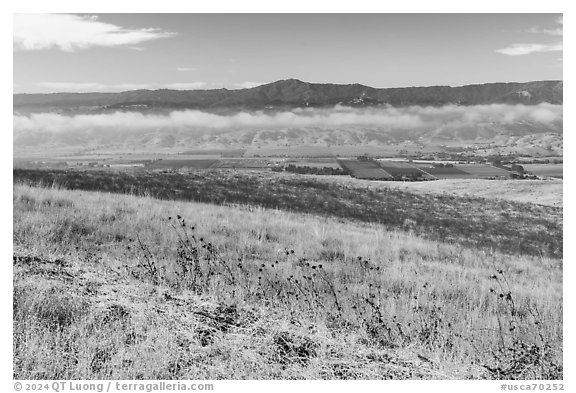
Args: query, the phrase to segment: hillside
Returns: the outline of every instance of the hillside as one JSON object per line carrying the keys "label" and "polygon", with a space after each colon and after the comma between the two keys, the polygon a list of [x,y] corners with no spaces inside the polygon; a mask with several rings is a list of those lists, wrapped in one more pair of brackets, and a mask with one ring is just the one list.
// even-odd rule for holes
{"label": "hillside", "polygon": [[415,182],[379,182],[343,177],[332,177],[328,179],[324,176],[315,176],[315,180],[323,182],[346,184],[356,187],[381,188],[392,188],[406,191],[412,193],[425,194],[455,195],[467,197],[493,199],[502,199],[510,201],[536,204],[563,208],[563,180],[500,180],[496,181],[480,179],[445,179],[441,181]]}
{"label": "hillside", "polygon": [[462,105],[482,105],[499,103],[536,105],[542,103],[561,105],[563,101],[563,81],[540,81],[521,83],[492,83],[454,87],[445,86],[390,88],[375,88],[357,84],[345,85],[310,83],[294,79],[287,79],[247,89],[233,90],[222,89],[212,90],[140,90],[117,93],[65,93],[43,94],[14,94],[13,99],[13,111],[23,114],[38,112],[98,112],[122,109],[148,112],[169,109],[202,109],[207,110],[240,109],[280,109],[304,107],[329,107],[338,104],[360,107],[366,107],[378,105],[389,105],[397,107],[410,106],[440,106],[449,104]]}
{"label": "hillside", "polygon": [[352,379],[562,379],[562,260],[552,258],[516,255],[430,240],[375,224],[242,205],[234,207],[187,202],[162,201],[146,197],[14,185],[14,377],[18,379]]}
{"label": "hillside", "polygon": [[147,195],[163,199],[192,201],[216,204],[235,204],[257,206],[339,218],[347,220],[385,225],[388,229],[410,231],[425,238],[514,255],[518,254],[561,258],[563,251],[562,224],[562,208],[519,203],[500,199],[487,199],[471,196],[455,197],[449,194],[419,194],[393,188],[368,186],[364,183],[323,181],[304,176],[286,176],[268,172],[238,172],[223,170],[203,170],[187,173],[171,173],[139,172],[131,173],[96,170],[88,171],[42,170],[14,169],[13,174],[14,181],[34,185],[59,186],[71,189]]}

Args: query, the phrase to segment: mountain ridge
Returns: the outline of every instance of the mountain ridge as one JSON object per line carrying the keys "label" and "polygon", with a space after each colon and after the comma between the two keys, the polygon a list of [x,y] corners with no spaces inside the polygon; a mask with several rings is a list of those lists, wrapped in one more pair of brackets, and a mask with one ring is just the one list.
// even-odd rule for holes
{"label": "mountain ridge", "polygon": [[285,79],[251,88],[232,90],[226,89],[200,90],[174,90],[168,89],[148,90],[144,89],[120,92],[54,93],[37,94],[21,93],[13,95],[13,110],[25,113],[56,111],[91,111],[129,110],[146,112],[167,109],[186,109],[211,110],[234,109],[241,110],[294,108],[299,107],[328,107],[340,104],[355,107],[385,106],[401,107],[405,106],[482,105],[502,103],[532,105],[547,103],[561,105],[563,101],[563,81],[502,82],[466,85],[454,87],[446,86],[376,88],[360,84],[341,84],[304,82],[297,79]]}

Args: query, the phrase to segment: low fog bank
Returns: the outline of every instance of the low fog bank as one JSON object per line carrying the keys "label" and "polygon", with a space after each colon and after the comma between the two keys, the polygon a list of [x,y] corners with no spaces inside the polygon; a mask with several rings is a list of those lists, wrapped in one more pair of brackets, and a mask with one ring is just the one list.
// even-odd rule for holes
{"label": "low fog bank", "polygon": [[495,104],[475,106],[411,107],[397,108],[387,107],[355,108],[340,106],[328,109],[304,108],[272,113],[259,111],[253,112],[241,112],[229,115],[222,115],[193,110],[174,111],[167,115],[144,114],[136,112],[119,112],[108,114],[75,115],[71,116],[53,113],[38,113],[27,116],[13,115],[13,129],[15,136],[19,133],[77,133],[99,131],[127,132],[132,133],[142,131],[177,131],[189,133],[202,133],[236,129],[276,129],[318,127],[327,129],[356,126],[394,130],[412,129],[456,128],[487,124],[515,124],[525,122],[561,126],[563,115],[562,105],[542,104],[534,106]]}

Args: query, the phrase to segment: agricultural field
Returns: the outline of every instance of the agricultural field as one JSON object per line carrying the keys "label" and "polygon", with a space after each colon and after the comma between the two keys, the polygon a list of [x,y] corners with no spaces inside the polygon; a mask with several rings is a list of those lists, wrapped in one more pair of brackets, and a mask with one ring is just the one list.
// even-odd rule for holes
{"label": "agricultural field", "polygon": [[219,154],[188,154],[180,153],[178,154],[169,155],[158,157],[156,157],[166,160],[174,159],[181,160],[218,160],[223,156]]}
{"label": "agricultural field", "polygon": [[563,164],[522,164],[524,170],[537,176],[542,177],[563,178]]}
{"label": "agricultural field", "polygon": [[395,157],[401,154],[418,154],[437,151],[433,148],[429,148],[411,143],[401,143],[393,145],[384,145],[380,146],[364,145],[301,146],[288,146],[282,147],[274,146],[272,147],[264,146],[248,148],[243,157],[292,157],[296,158],[309,157],[325,158],[330,157],[344,157],[348,158],[366,155],[372,157]]}
{"label": "agricultural field", "polygon": [[472,179],[495,178],[509,178],[511,173],[504,169],[495,167],[488,164],[469,164],[451,163],[450,166],[439,166],[432,163],[413,163],[414,166],[431,175],[438,179]]}
{"label": "agricultural field", "polygon": [[364,155],[374,157],[394,157],[399,153],[400,149],[397,147],[383,145],[385,146],[332,146],[329,148],[331,153],[335,156],[342,157],[355,157]]}
{"label": "agricultural field", "polygon": [[[530,379],[563,379],[562,252],[542,255],[537,250],[553,250],[561,236],[561,210],[526,204],[496,202],[462,197],[421,197],[398,191],[372,193],[358,189],[336,189],[314,183],[293,183],[289,175],[275,185],[269,178],[249,176],[259,183],[245,185],[256,194],[264,191],[269,199],[291,185],[290,194],[309,204],[313,195],[323,198],[306,213],[292,199],[264,208],[255,200],[234,206],[160,200],[148,197],[24,185],[24,173],[15,171],[13,192],[14,348],[13,366],[15,379]],[[353,210],[365,208],[394,221],[370,222],[369,215],[353,218],[335,214],[334,191],[347,207],[357,197]],[[203,190],[226,191],[227,202],[238,188],[231,177],[197,184]],[[458,230],[462,241],[453,241],[441,230],[457,223],[448,221],[454,214],[462,225],[474,225],[471,231]],[[540,243],[533,249],[502,249],[502,236],[513,236],[511,244],[532,244],[531,231],[536,231]],[[490,232],[491,227],[495,243],[477,242],[476,237]],[[172,190],[172,175],[163,178],[164,189]],[[426,204],[427,217],[416,214],[424,208],[415,203]],[[396,210],[385,209],[390,202],[399,204]],[[420,235],[441,233],[435,240]],[[506,212],[507,217],[500,222],[498,212]],[[80,185],[68,179],[70,188]],[[410,219],[401,212],[415,213]],[[396,219],[406,226],[392,224]]]}
{"label": "agricultural field", "polygon": [[242,157],[245,153],[247,149],[197,149],[193,150],[186,150],[179,154],[190,155],[208,155],[222,157],[234,158],[238,158]]}
{"label": "agricultural field", "polygon": [[338,160],[338,161],[342,167],[346,169],[352,176],[359,179],[380,180],[393,180],[393,176],[392,176],[381,168],[376,162],[372,161],[366,161],[343,159]]}
{"label": "agricultural field", "polygon": [[245,152],[244,157],[332,157],[333,155],[329,148],[324,146],[287,146],[285,147],[266,147],[250,148]]}
{"label": "agricultural field", "polygon": [[383,169],[389,174],[396,178],[399,177],[405,177],[427,179],[431,179],[433,178],[423,171],[410,163],[406,162],[395,161],[385,160],[377,160],[378,165]]}
{"label": "agricultural field", "polygon": [[472,174],[455,167],[438,167],[422,165],[417,165],[421,170],[434,177],[438,179],[462,179],[469,178],[473,177]]}
{"label": "agricultural field", "polygon": [[158,160],[148,163],[145,165],[147,169],[175,169],[173,170],[182,169],[206,169],[215,166],[218,162],[218,160],[210,159],[161,159],[163,160]]}
{"label": "agricultural field", "polygon": [[330,168],[337,169],[341,167],[336,158],[314,158],[292,159],[291,158],[283,160],[283,163],[287,165],[293,165],[299,167],[324,168]]}
{"label": "agricultural field", "polygon": [[498,168],[491,165],[475,164],[457,164],[456,168],[460,170],[470,174],[476,178],[500,177],[504,177],[508,178],[510,176],[510,172],[504,169]]}
{"label": "agricultural field", "polygon": [[279,160],[263,159],[252,159],[245,158],[241,159],[222,159],[213,167],[223,169],[236,169],[259,170],[267,170],[271,168],[279,165]]}

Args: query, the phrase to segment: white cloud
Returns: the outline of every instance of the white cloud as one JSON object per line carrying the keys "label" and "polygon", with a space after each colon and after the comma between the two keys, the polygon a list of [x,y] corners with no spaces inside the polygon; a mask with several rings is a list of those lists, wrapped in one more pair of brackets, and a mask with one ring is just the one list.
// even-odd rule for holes
{"label": "white cloud", "polygon": [[108,114],[68,116],[54,113],[38,113],[27,116],[17,115],[13,117],[14,132],[83,133],[98,132],[131,133],[178,130],[184,133],[201,133],[212,130],[243,129],[281,129],[297,127],[316,127],[328,129],[343,127],[376,127],[384,132],[388,130],[427,130],[437,128],[451,128],[474,127],[497,124],[512,124],[524,121],[529,121],[547,124],[563,122],[562,105],[541,104],[533,106],[497,104],[472,106],[467,107],[451,105],[440,107],[372,108],[349,108],[311,109],[304,111],[285,111],[273,113],[255,112],[241,112],[228,115],[222,115],[193,110],[174,111],[167,115],[145,114],[134,112],[119,112]]}
{"label": "white cloud", "polygon": [[112,24],[99,21],[96,16],[83,16],[71,14],[14,14],[13,46],[15,50],[40,50],[56,48],[67,52],[94,47],[113,47],[125,45],[132,45],[156,39],[172,37],[176,34],[155,28],[130,29]]}
{"label": "white cloud", "polygon": [[563,43],[546,44],[524,43],[514,44],[508,47],[496,50],[496,52],[506,55],[513,56],[524,55],[541,52],[563,51]]}
{"label": "white cloud", "polygon": [[189,67],[176,67],[177,71],[184,72],[193,72],[198,70],[197,68]]}
{"label": "white cloud", "polygon": [[184,82],[180,83],[171,83],[162,85],[158,88],[172,89],[179,90],[193,90],[203,88],[207,86],[208,85],[204,82]]}
{"label": "white cloud", "polygon": [[[517,43],[501,49],[497,49],[496,52],[502,54],[512,56],[526,55],[534,53],[559,51],[563,51],[563,46],[562,42],[556,42],[552,43],[548,43],[544,44],[540,43]],[[559,27],[551,29],[545,29],[538,26],[534,26],[524,31],[528,33],[549,35],[550,36],[563,36],[563,18],[562,16],[556,19],[556,23],[560,25]]]}
{"label": "white cloud", "polygon": [[264,83],[258,82],[247,81],[243,82],[234,84],[235,87],[243,88],[243,89],[256,87],[261,85]]}
{"label": "white cloud", "polygon": [[542,28],[538,26],[531,27],[531,28],[526,30],[526,32],[530,33],[539,34],[544,34],[554,36],[562,36],[563,34],[563,16],[558,17],[555,22],[561,26],[556,27],[558,28],[548,29]]}
{"label": "white cloud", "polygon": [[114,85],[88,82],[86,83],[64,82],[40,82],[35,85],[48,89],[52,92],[81,92],[104,91],[122,91],[144,89],[150,89],[152,85],[144,84],[118,84]]}
{"label": "white cloud", "polygon": [[106,84],[90,82],[85,83],[65,82],[40,82],[35,85],[48,89],[51,92],[116,92],[134,90],[147,89],[151,90],[158,89],[191,90],[202,88],[208,85],[204,82],[189,82],[160,84],[132,84],[128,83],[122,84]]}
{"label": "white cloud", "polygon": [[561,27],[554,29],[545,29],[538,27],[533,27],[525,31],[529,33],[540,34],[544,34],[554,36],[562,36],[563,34],[563,28]]}

